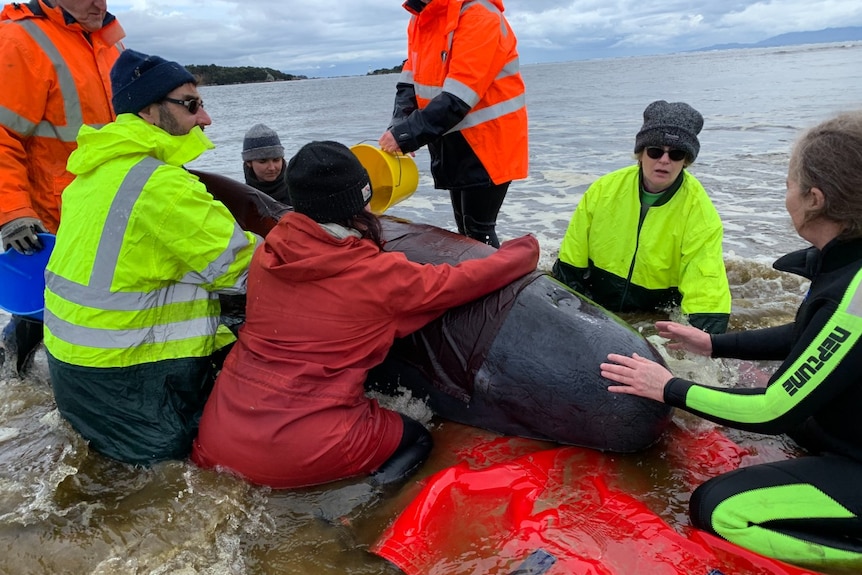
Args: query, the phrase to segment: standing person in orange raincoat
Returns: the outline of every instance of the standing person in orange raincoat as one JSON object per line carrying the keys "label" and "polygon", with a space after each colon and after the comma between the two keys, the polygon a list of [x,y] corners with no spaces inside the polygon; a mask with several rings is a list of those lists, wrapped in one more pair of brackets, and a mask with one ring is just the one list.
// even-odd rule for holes
{"label": "standing person in orange raincoat", "polygon": [[[14,3],[4,6],[0,18],[0,57],[3,87],[0,91],[0,236],[3,252],[10,248],[27,255],[41,249],[38,232],[55,233],[59,224],[61,194],[73,177],[66,169],[67,158],[76,148],[76,137],[82,124],[102,125],[113,121],[109,72],[123,47],[121,41],[126,33],[112,14],[108,13],[105,0],[32,0],[28,3]],[[6,354],[17,355],[17,371],[21,371],[42,338],[42,323],[36,320],[14,316],[3,331],[0,365]]]}
{"label": "standing person in orange raincoat", "polygon": [[229,469],[255,483],[283,489],[324,483],[352,476],[372,474],[371,483],[382,486],[407,478],[427,458],[432,446],[431,435],[418,421],[383,408],[365,395],[364,386],[369,370],[383,362],[396,337],[404,337],[457,306],[484,296],[535,270],[539,254],[538,242],[531,235],[509,241],[488,257],[464,261],[454,266],[413,263],[403,253],[382,251],[381,223],[366,207],[372,192],[367,172],[348,148],[336,142],[313,142],[303,146],[287,165],[289,196],[295,212],[288,212],[266,236],[265,244],[255,253],[249,270],[246,320],[206,403],[191,458],[197,465]]}
{"label": "standing person in orange raincoat", "polygon": [[394,110],[391,126],[379,139],[380,149],[392,153],[409,153],[427,145],[431,158],[431,170],[436,188],[449,190],[458,232],[498,248],[496,220],[511,181],[528,176],[528,130],[524,83],[520,73],[516,37],[505,17],[502,0],[409,0],[403,5],[412,15],[408,29],[408,56],[397,84]]}

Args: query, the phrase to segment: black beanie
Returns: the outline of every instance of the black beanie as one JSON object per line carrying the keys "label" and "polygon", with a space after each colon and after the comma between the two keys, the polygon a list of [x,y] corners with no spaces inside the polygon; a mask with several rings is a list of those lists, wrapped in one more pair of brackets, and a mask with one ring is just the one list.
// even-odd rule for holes
{"label": "black beanie", "polygon": [[196,78],[180,64],[155,56],[147,55],[127,48],[119,55],[110,72],[110,77],[113,95],[112,102],[115,114],[132,113],[136,114],[149,105],[161,101],[166,95],[179,86],[188,83],[197,84]]}
{"label": "black beanie", "polygon": [[644,148],[652,146],[661,147],[666,146],[672,148],[684,150],[691,161],[695,160],[699,152],[700,146],[697,136],[702,129],[704,120],[699,112],[687,104],[682,102],[669,103],[663,100],[650,103],[643,113],[644,122],[636,137],[635,154],[639,154]]}
{"label": "black beanie", "polygon": [[345,145],[331,141],[314,141],[303,146],[288,162],[287,173],[288,192],[295,211],[304,214],[320,223],[341,222],[361,212],[371,199],[371,188],[369,176],[357,157]]}

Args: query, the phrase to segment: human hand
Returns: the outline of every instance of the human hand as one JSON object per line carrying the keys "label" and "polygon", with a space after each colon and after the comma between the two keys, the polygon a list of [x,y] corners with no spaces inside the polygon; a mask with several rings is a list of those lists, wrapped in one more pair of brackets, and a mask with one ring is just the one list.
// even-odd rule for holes
{"label": "human hand", "polygon": [[42,249],[42,244],[37,235],[39,233],[47,233],[48,231],[39,219],[30,217],[22,217],[9,221],[0,228],[0,238],[2,242],[4,252],[10,248],[14,249],[18,252],[25,255],[30,255]]}
{"label": "human hand", "polygon": [[659,336],[671,340],[676,340],[666,346],[670,349],[680,349],[701,355],[707,356],[711,356],[712,350],[712,344],[710,334],[692,326],[688,326],[669,321],[658,321],[655,324]]}
{"label": "human hand", "polygon": [[631,357],[618,354],[608,354],[608,363],[602,363],[600,367],[602,377],[623,385],[610,385],[607,390],[616,393],[631,394],[663,402],[664,389],[667,383],[673,376],[664,366],[634,353]]}
{"label": "human hand", "polygon": [[395,155],[401,153],[400,147],[391,132],[387,130],[379,139],[378,144],[382,151]]}

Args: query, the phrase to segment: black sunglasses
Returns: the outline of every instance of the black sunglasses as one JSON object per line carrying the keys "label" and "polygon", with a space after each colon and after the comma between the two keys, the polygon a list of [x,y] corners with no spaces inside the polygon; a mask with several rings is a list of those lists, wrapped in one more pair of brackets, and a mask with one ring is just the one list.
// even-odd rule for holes
{"label": "black sunglasses", "polygon": [[662,147],[646,147],[646,154],[652,159],[660,159],[665,153],[667,153],[671,161],[678,162],[684,160],[686,156],[686,152],[683,150],[675,149],[671,149],[666,152]]}
{"label": "black sunglasses", "polygon": [[199,111],[197,110],[204,108],[204,104],[202,100],[197,98],[190,99],[186,100],[182,100],[166,97],[162,100],[172,103],[180,105],[186,108],[190,114],[194,115]]}

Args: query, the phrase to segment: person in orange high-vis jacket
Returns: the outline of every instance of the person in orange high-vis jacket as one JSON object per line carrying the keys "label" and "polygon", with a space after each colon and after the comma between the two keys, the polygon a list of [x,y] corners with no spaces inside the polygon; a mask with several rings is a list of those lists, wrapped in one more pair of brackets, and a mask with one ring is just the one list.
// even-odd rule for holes
{"label": "person in orange high-vis jacket", "polygon": [[409,0],[403,5],[412,15],[408,29],[408,56],[397,84],[394,111],[391,126],[379,139],[380,149],[392,153],[410,153],[427,144],[431,159],[431,169],[436,188],[449,190],[458,232],[498,248],[495,222],[511,181],[526,178],[528,173],[528,130],[524,83],[520,74],[516,37],[505,17],[502,0]]}
{"label": "person in orange high-vis jacket", "polygon": [[[60,218],[61,193],[74,177],[66,170],[67,157],[75,150],[78,131],[83,124],[102,125],[113,121],[109,72],[123,47],[121,41],[125,34],[119,22],[107,11],[106,0],[32,0],[28,3],[6,4],[0,13],[0,61],[2,65],[2,88],[0,92],[0,238],[3,252],[10,248],[28,255],[42,248],[38,232],[56,232]],[[42,338],[42,323],[15,315],[3,331],[0,363],[7,354],[17,354],[17,367],[19,372]]]}

